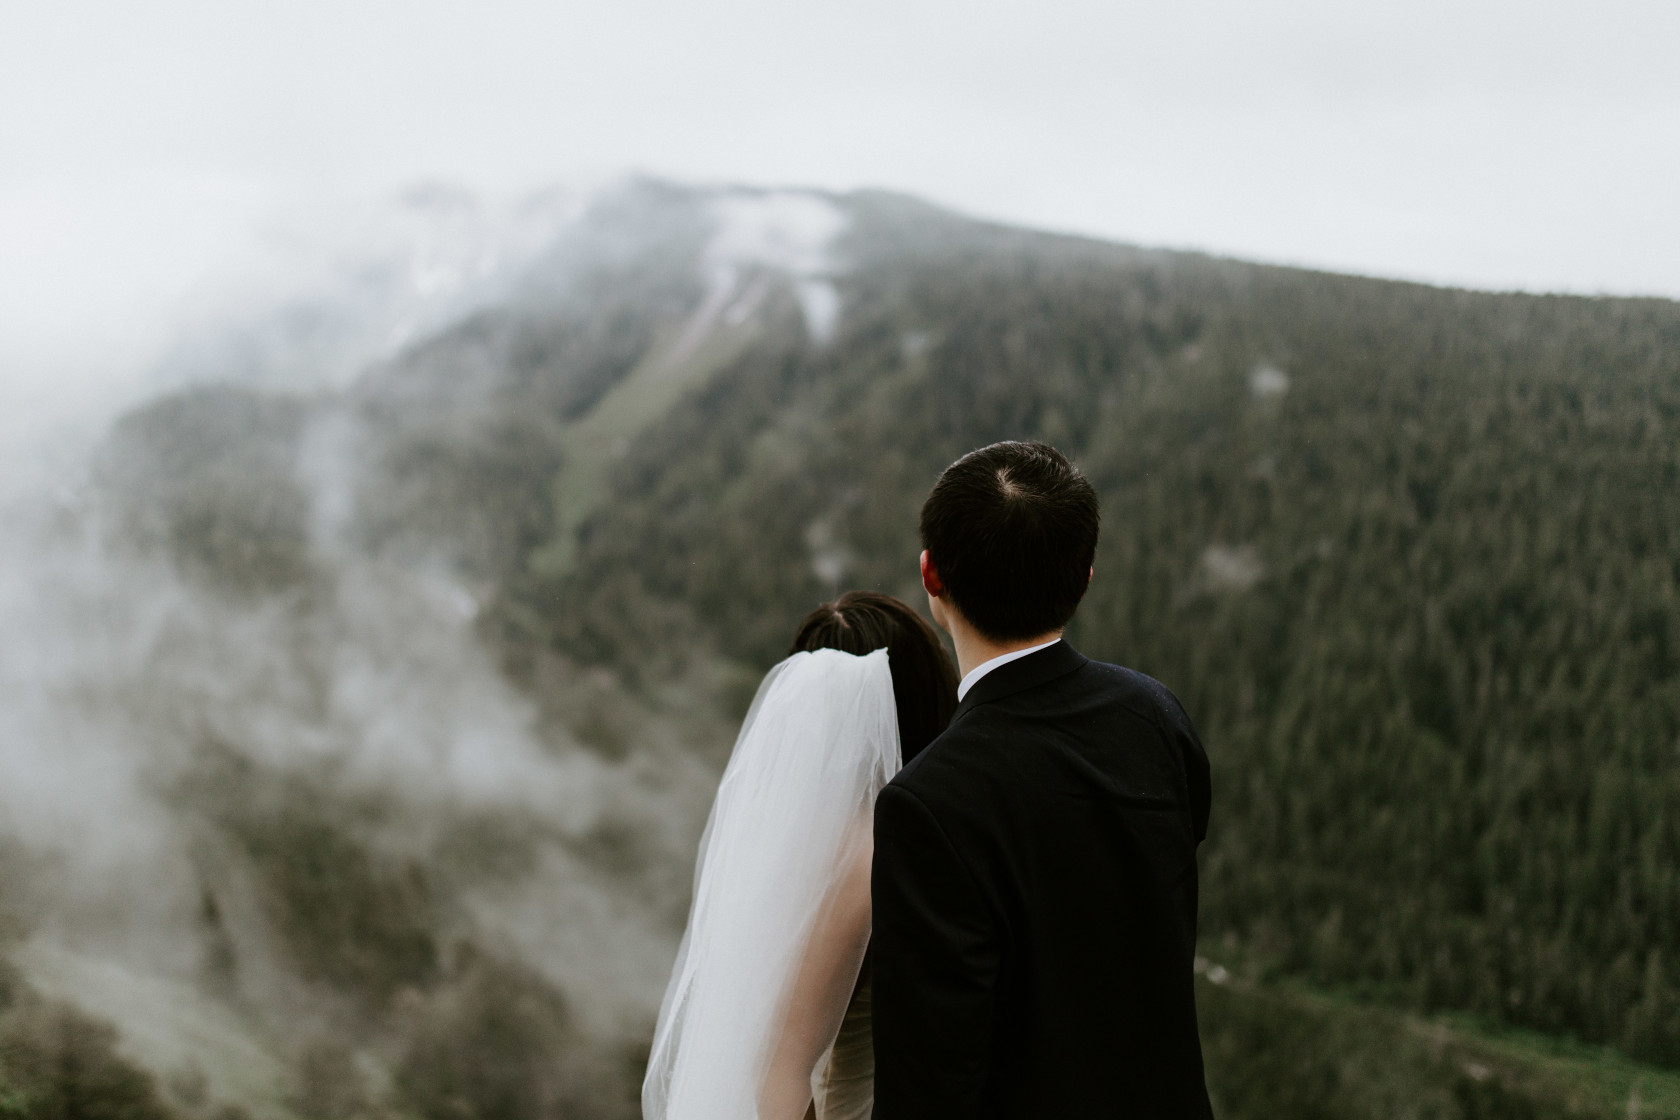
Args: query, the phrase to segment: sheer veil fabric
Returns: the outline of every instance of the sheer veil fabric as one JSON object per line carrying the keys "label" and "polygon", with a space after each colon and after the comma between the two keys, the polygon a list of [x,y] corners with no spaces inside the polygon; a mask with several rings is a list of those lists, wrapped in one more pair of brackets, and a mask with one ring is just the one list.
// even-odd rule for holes
{"label": "sheer veil fabric", "polygon": [[891,677],[885,649],[861,657],[826,649],[795,654],[772,669],[759,688],[722,778],[699,852],[689,922],[659,1016],[643,1090],[644,1120],[800,1120],[809,1101],[812,1072],[834,1041],[860,972],[869,936],[868,879],[874,797],[900,767],[900,747]]}

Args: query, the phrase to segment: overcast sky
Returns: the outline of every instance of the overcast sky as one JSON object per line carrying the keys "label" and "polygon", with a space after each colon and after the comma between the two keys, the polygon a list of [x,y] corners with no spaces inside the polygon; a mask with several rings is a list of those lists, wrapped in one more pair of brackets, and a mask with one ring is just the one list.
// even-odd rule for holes
{"label": "overcast sky", "polygon": [[1672,0],[1241,0],[801,3],[794,0],[536,2],[532,0],[0,0],[0,361],[14,386],[107,343],[138,347],[204,275],[242,250],[254,220],[300,198],[376,195],[424,177],[502,191],[637,170],[692,180],[903,189],[974,214],[1132,241],[1449,284],[1680,295],[1680,4]]}

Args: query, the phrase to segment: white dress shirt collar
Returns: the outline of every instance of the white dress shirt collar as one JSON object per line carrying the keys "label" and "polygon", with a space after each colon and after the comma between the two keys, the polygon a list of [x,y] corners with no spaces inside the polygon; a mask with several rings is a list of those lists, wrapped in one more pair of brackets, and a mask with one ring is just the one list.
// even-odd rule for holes
{"label": "white dress shirt collar", "polygon": [[987,661],[969,671],[962,679],[957,690],[957,698],[960,703],[971,689],[983,676],[1002,665],[1047,648],[1062,639],[1058,637],[1048,642],[1003,654]]}

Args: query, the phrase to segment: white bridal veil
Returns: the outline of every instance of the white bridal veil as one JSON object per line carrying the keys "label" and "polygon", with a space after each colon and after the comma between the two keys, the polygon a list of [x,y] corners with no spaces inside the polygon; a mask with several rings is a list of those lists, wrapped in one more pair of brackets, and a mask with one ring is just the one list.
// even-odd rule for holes
{"label": "white bridal veil", "polygon": [[[868,882],[872,808],[877,793],[900,767],[900,750],[890,670],[885,649],[860,657],[833,650],[797,653],[773,668],[757,691],[720,784],[700,849],[688,926],[662,1006],[643,1089],[644,1120],[788,1120],[789,1095],[771,1091],[793,1069],[805,1080],[834,1038],[859,972],[868,939]],[[790,1120],[798,1120],[806,1108],[802,1100]]]}

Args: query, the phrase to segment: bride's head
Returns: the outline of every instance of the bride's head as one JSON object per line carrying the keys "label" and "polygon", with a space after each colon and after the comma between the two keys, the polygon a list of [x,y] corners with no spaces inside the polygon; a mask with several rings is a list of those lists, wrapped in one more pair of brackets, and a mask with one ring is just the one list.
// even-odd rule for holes
{"label": "bride's head", "polygon": [[945,728],[956,706],[957,674],[934,629],[912,608],[893,596],[867,591],[851,591],[811,612],[800,625],[789,653],[829,648],[860,656],[882,648],[887,649],[896,705],[903,762],[908,762]]}

